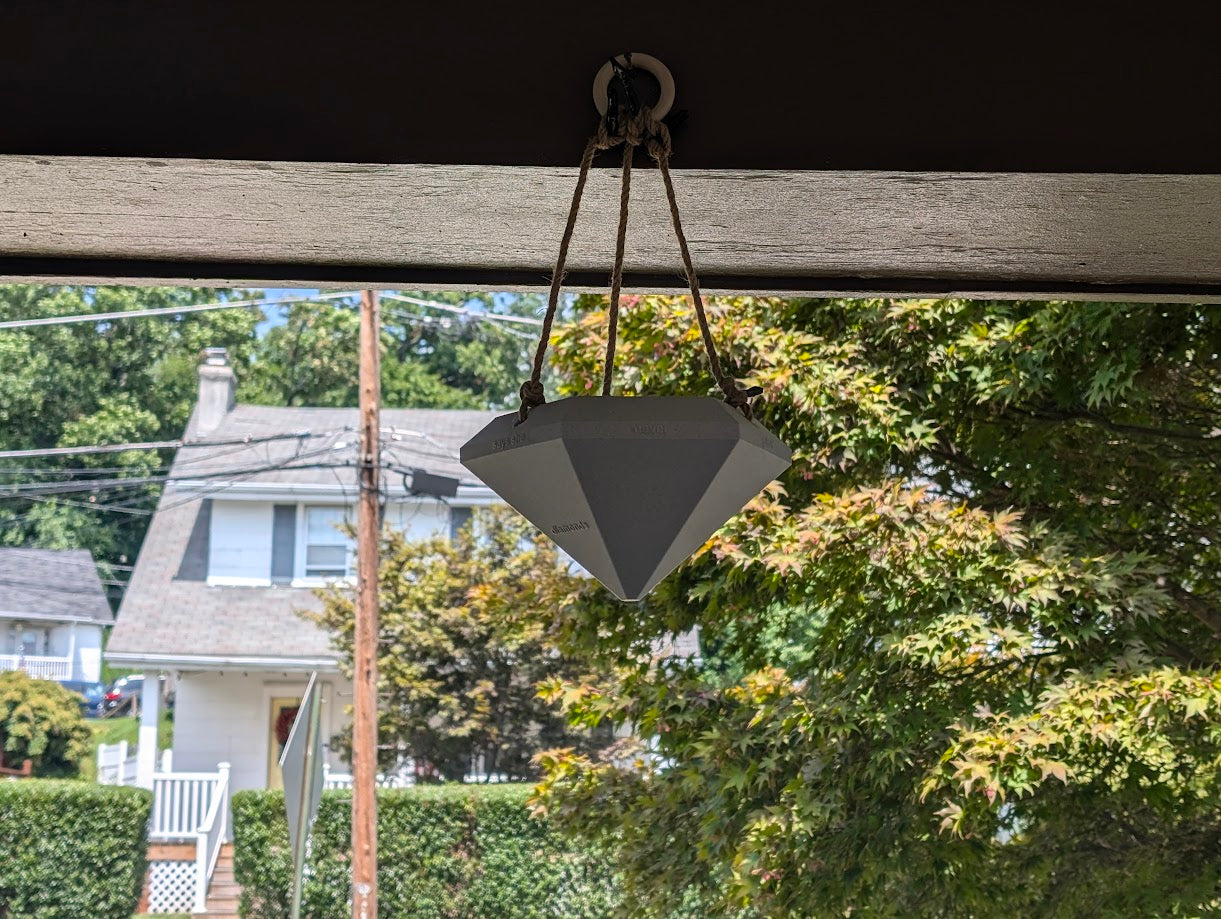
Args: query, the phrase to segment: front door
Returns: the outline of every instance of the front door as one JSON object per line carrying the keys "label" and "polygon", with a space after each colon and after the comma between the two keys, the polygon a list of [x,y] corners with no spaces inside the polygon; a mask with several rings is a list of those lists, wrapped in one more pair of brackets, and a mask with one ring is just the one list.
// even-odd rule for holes
{"label": "front door", "polygon": [[283,780],[279,761],[301,702],[300,696],[293,697],[273,697],[270,701],[269,726],[269,748],[267,782],[267,788],[283,789]]}

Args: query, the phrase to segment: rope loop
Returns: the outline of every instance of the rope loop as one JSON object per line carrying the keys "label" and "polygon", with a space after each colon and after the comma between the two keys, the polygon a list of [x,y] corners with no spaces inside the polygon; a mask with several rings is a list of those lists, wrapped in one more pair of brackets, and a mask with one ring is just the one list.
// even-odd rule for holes
{"label": "rope loop", "polygon": [[643,106],[629,117],[615,119],[621,133],[611,134],[605,115],[600,121],[597,129],[586,145],[552,277],[547,309],[530,379],[521,385],[518,424],[524,422],[532,409],[546,402],[541,376],[565,270],[567,255],[592,161],[597,152],[623,145],[624,153],[621,181],[620,210],[608,316],[608,340],[602,393],[609,396],[615,355],[633,152],[642,145],[656,163],[662,178],[672,223],[690,290],[697,320],[713,377],[724,394],[726,403],[742,412],[749,420],[752,416],[751,400],[762,393],[761,387],[743,389],[723,371],[709,326],[696,272],[683,229],[669,166],[672,149],[671,135],[666,125],[654,116],[651,107]]}

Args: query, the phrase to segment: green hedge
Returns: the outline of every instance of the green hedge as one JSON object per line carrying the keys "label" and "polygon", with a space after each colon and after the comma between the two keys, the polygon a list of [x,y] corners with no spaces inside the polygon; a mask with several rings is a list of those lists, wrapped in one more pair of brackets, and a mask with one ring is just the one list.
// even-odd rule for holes
{"label": "green hedge", "polygon": [[0,782],[0,919],[130,919],[137,907],[146,866],[147,828],[152,801],[151,793],[142,789],[94,785],[82,782],[31,779]]}
{"label": "green hedge", "polygon": [[[379,918],[384,919],[610,919],[620,901],[620,891],[606,859],[577,853],[550,831],[545,823],[530,817],[526,802],[530,788],[517,785],[469,786],[453,785],[379,791]],[[236,879],[242,886],[241,915],[247,919],[281,919],[287,917],[291,866],[282,793],[257,791],[233,795]],[[312,919],[348,919],[349,908],[350,792],[326,792],[315,825],[301,912]]]}

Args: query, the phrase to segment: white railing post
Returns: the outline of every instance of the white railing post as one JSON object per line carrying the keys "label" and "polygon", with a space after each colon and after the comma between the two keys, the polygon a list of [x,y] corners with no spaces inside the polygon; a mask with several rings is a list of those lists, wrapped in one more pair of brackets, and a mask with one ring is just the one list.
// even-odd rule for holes
{"label": "white railing post", "polygon": [[160,690],[159,672],[148,670],[144,672],[144,680],[140,698],[140,720],[138,732],[136,785],[149,789],[153,788],[153,776],[156,770],[158,738]]}
{"label": "white railing post", "polygon": [[115,771],[116,779],[115,784],[122,786],[125,784],[125,771],[128,754],[128,743],[125,739],[118,742],[118,758],[116,772]]}
{"label": "white railing post", "polygon": [[193,913],[205,913],[208,881],[208,855],[207,848],[208,834],[200,831],[196,836],[195,882]]}
{"label": "white railing post", "polygon": [[227,762],[222,762],[217,765],[220,778],[217,792],[220,799],[218,818],[222,827],[217,837],[216,852],[212,859],[209,874],[213,870],[221,848],[226,838],[228,826],[229,798],[230,794],[229,789],[231,764]]}

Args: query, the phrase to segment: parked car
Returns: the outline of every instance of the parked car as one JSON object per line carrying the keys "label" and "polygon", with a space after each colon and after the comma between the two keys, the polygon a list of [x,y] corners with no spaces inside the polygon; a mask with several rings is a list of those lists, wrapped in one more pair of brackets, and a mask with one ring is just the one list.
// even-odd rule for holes
{"label": "parked car", "polygon": [[[133,697],[138,697],[143,690],[144,680],[144,674],[135,674],[116,678],[105,694],[105,711],[113,711],[122,707],[131,712]],[[168,709],[173,707],[173,699],[172,695],[164,700]],[[161,678],[162,684],[161,688],[163,699],[165,696],[165,686],[166,678],[163,674]]]}
{"label": "parked car", "polygon": [[65,680],[59,681],[60,685],[81,697],[81,714],[87,717],[99,717],[105,713],[106,707],[106,689],[104,683],[97,682]]}
{"label": "parked car", "polygon": [[122,706],[130,708],[133,696],[139,696],[142,691],[144,678],[142,674],[136,674],[117,678],[105,692],[104,701],[106,710],[110,711]]}

